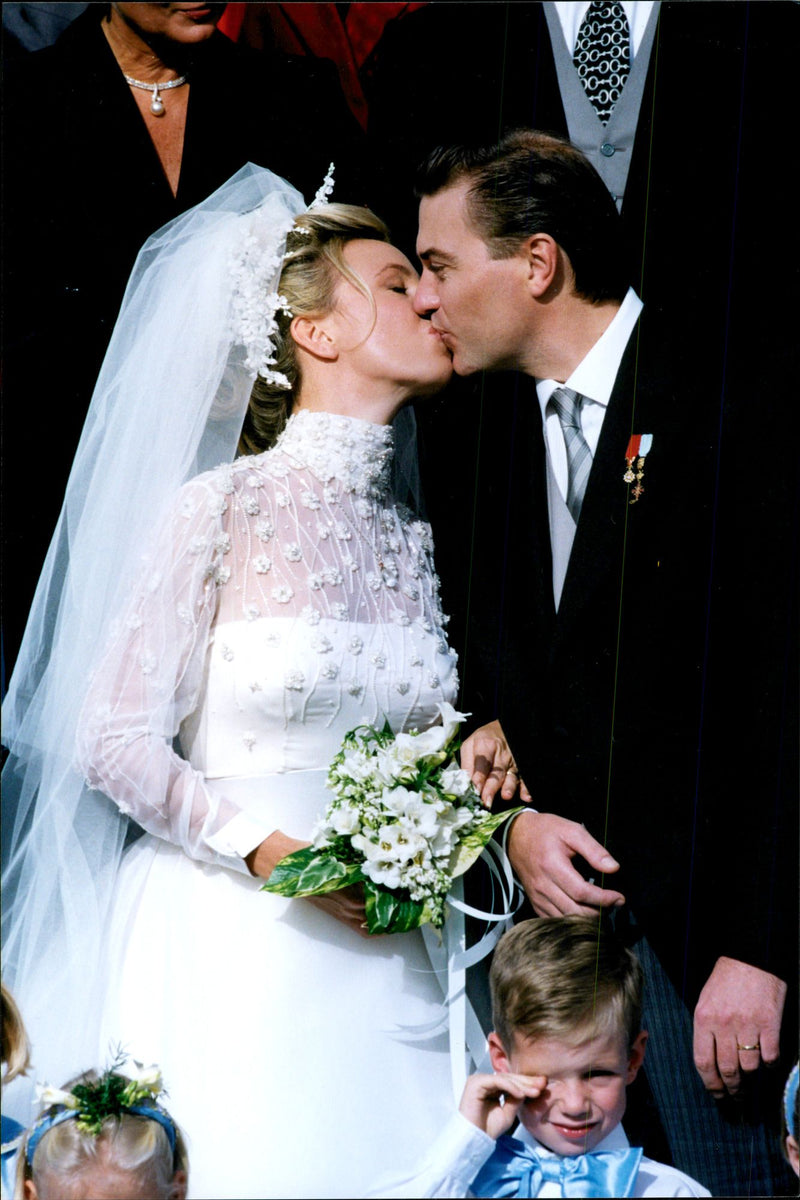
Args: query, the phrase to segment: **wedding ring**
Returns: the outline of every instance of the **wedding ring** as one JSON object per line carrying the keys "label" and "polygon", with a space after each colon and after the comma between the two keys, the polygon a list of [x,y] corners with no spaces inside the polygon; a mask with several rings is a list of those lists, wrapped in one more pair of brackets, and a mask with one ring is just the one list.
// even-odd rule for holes
{"label": "wedding ring", "polygon": [[753,1044],[741,1044],[737,1042],[737,1049],[740,1051],[757,1051],[761,1048],[759,1043]]}

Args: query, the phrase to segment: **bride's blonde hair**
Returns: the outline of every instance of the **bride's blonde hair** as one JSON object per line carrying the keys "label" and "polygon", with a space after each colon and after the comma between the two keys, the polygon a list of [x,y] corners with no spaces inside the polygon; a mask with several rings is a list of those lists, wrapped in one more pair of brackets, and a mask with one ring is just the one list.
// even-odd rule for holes
{"label": "bride's blonde hair", "polygon": [[389,232],[384,223],[368,209],[339,203],[328,203],[298,216],[287,237],[286,249],[278,290],[287,302],[289,313],[277,312],[278,332],[273,335],[274,353],[274,371],[283,375],[289,381],[290,389],[259,377],[253,387],[239,442],[239,454],[258,454],[273,445],[287,420],[301,380],[296,346],[289,330],[294,316],[325,316],[333,310],[337,283],[343,277],[370,301],[374,313],[374,299],[364,280],[346,264],[343,252],[347,242],[364,239],[389,242]]}

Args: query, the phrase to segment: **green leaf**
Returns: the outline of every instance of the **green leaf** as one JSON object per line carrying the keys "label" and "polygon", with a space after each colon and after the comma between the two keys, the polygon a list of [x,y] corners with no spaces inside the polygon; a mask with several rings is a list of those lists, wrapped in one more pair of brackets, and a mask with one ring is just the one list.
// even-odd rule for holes
{"label": "green leaf", "polygon": [[318,895],[338,890],[363,878],[359,864],[345,864],[311,847],[306,847],[281,859],[261,890],[289,897],[298,897]]}
{"label": "green leaf", "polygon": [[364,880],[367,927],[370,934],[405,932],[417,928],[430,919],[425,914],[425,906],[422,902],[404,898],[401,894],[382,887],[369,880]]}
{"label": "green leaf", "polygon": [[522,805],[500,813],[492,813],[477,828],[466,833],[454,852],[449,865],[450,871],[453,878],[460,876],[477,860],[483,848],[488,842],[496,830],[510,817],[525,810]]}

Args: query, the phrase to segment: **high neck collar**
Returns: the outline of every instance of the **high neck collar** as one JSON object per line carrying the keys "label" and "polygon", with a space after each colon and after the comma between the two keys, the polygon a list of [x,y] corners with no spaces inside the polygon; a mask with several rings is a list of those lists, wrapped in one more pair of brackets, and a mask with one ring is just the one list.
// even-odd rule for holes
{"label": "high neck collar", "polygon": [[394,435],[391,426],[377,424],[358,418],[326,412],[301,409],[290,417],[274,448],[282,453],[294,467],[307,469],[324,484],[337,480],[347,492],[380,499],[388,491],[394,447]]}

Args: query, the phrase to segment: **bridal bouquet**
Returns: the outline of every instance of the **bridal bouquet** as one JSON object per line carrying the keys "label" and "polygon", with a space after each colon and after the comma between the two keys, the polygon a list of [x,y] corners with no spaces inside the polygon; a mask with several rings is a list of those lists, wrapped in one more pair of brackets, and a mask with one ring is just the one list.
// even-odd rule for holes
{"label": "bridal bouquet", "polygon": [[459,747],[458,730],[465,717],[445,702],[439,705],[442,723],[423,732],[393,733],[389,727],[361,726],[347,733],[330,767],[327,783],[334,796],[314,828],[312,845],[282,859],[262,889],[288,897],[308,897],[362,882],[365,892],[367,927],[370,933],[405,932],[429,922],[440,928],[445,918],[445,901],[453,880],[473,864],[497,827],[520,808],[496,814],[484,808],[467,772],[459,767],[456,756]]}

